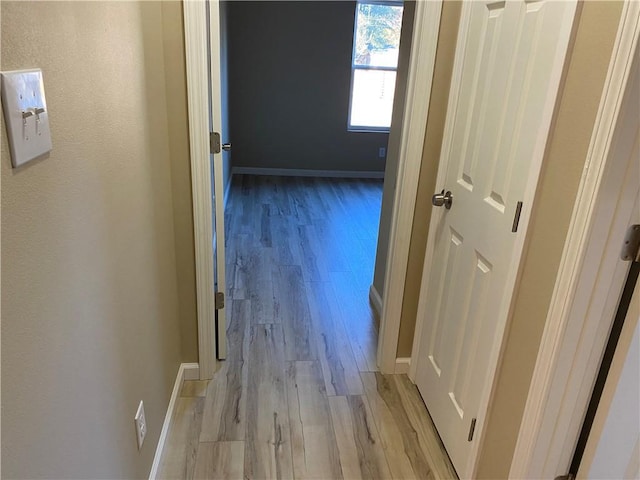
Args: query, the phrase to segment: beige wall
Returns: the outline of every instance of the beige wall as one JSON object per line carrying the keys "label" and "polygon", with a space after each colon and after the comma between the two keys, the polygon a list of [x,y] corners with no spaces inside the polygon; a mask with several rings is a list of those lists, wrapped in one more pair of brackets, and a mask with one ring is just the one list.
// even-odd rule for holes
{"label": "beige wall", "polygon": [[[185,197],[174,212],[174,198],[186,196],[185,175],[174,163],[184,150],[184,127],[176,134],[174,112],[183,115],[184,106],[166,100],[180,82],[173,64],[165,66],[179,55],[171,41],[163,42],[163,25],[175,39],[178,27],[175,7],[155,3],[111,2],[1,3],[1,69],[43,68],[54,148],[50,157],[12,171],[3,126],[1,157],[2,245],[2,478],[140,478],[147,477],[181,355],[179,315],[183,298],[194,299],[178,289],[178,279],[190,279],[188,238],[175,234],[175,227],[189,229]],[[144,399],[149,433],[140,453],[136,447],[133,417],[140,399]]]}
{"label": "beige wall", "polygon": [[498,374],[496,390],[488,419],[485,442],[481,455],[478,478],[490,479],[507,478],[531,378],[576,195],[590,140],[621,12],[621,2],[584,2],[576,32],[574,47],[566,71],[566,79],[544,163],[531,225],[528,249],[525,255],[521,279],[516,295],[513,315],[507,335],[501,368]]}
{"label": "beige wall", "polygon": [[411,237],[398,343],[398,357],[410,357],[416,320],[417,310],[431,210],[431,197],[436,188],[436,179],[446,115],[460,13],[462,3],[457,1],[448,1],[443,4],[430,104],[425,136]]}
{"label": "beige wall", "polygon": [[198,362],[198,357],[195,257],[189,140],[183,18],[181,1],[162,1],[163,40],[169,135],[171,182],[173,194],[173,220],[175,228],[175,239],[179,313],[181,328],[181,358],[183,362]]}

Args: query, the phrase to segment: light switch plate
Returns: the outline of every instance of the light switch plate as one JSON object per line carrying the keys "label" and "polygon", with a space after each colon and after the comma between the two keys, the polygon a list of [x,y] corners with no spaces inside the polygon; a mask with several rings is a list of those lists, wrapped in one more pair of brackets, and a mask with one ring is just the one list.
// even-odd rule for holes
{"label": "light switch plate", "polygon": [[3,108],[13,167],[18,167],[51,151],[52,146],[42,73],[40,69],[0,72]]}

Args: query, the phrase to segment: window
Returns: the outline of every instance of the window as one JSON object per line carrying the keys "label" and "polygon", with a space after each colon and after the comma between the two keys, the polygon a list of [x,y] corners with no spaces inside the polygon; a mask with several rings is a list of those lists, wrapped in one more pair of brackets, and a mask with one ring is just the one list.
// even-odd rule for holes
{"label": "window", "polygon": [[403,7],[400,1],[378,1],[358,1],[356,8],[352,62],[352,76],[349,118],[349,130],[360,131],[386,131],[390,129],[398,58]]}

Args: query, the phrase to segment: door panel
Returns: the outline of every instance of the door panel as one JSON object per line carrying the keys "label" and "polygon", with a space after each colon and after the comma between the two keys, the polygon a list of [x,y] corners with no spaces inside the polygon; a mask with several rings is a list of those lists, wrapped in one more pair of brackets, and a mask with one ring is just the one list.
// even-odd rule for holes
{"label": "door panel", "polygon": [[438,178],[442,182],[438,187],[453,192],[453,207],[449,210],[434,210],[430,231],[435,233],[432,267],[425,269],[427,315],[420,343],[421,362],[417,370],[417,384],[455,466],[462,476],[469,476],[473,443],[467,440],[472,420],[477,418],[475,442],[481,429],[486,405],[481,406],[492,380],[512,295],[516,269],[519,264],[525,228],[522,224],[516,234],[511,231],[517,203],[534,194],[574,15],[576,2],[532,1],[505,1],[478,1],[464,3],[450,104]]}

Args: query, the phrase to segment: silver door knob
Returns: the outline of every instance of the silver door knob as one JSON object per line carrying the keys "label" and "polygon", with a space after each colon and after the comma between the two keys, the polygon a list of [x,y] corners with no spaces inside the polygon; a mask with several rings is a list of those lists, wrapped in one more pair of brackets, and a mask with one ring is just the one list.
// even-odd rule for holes
{"label": "silver door knob", "polygon": [[230,143],[225,143],[220,147],[225,151],[230,151],[232,146],[232,144]]}
{"label": "silver door knob", "polygon": [[439,207],[444,205],[446,209],[450,209],[452,205],[453,201],[453,196],[450,190],[445,193],[444,189],[438,194],[434,194],[432,197],[432,205]]}

